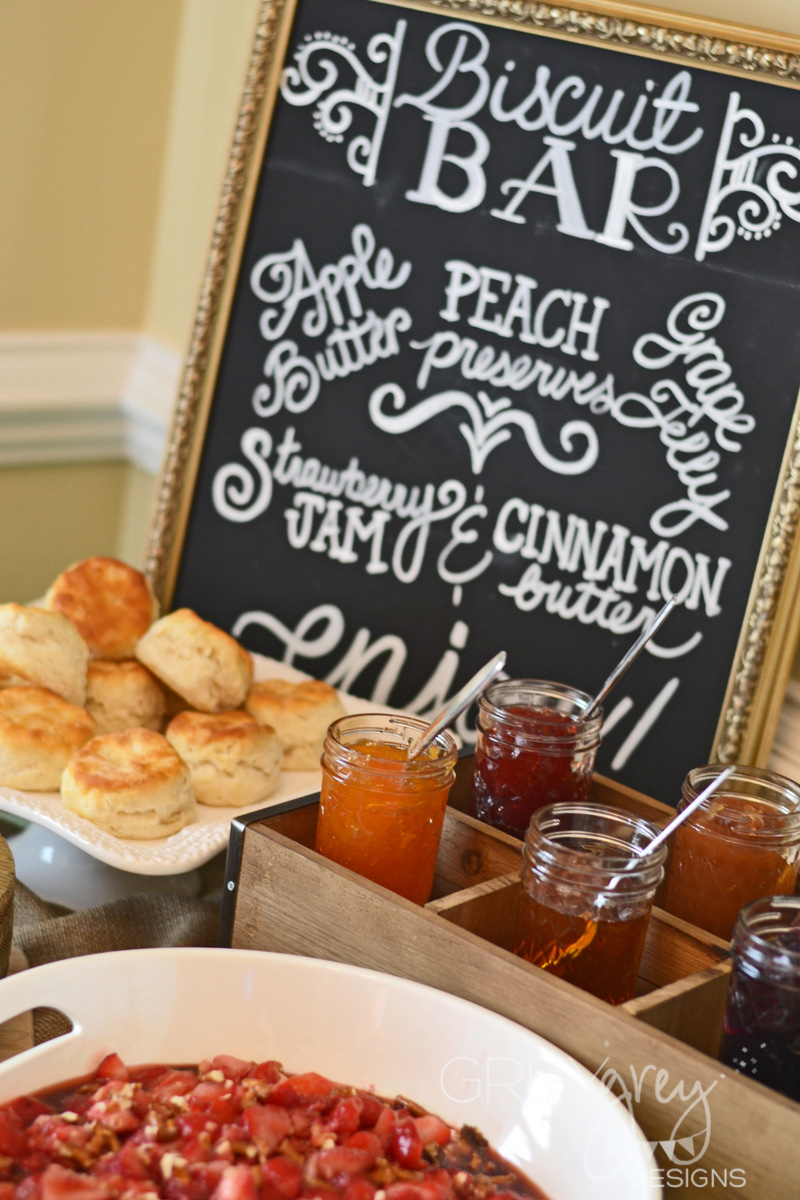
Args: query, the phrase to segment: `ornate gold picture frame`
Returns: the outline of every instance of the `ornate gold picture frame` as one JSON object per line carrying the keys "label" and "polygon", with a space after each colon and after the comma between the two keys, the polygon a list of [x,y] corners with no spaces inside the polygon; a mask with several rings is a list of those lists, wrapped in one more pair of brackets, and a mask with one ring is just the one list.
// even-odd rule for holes
{"label": "ornate gold picture frame", "polygon": [[[617,75],[624,79],[633,62],[651,64],[654,75],[668,64],[674,80],[676,70],[691,73],[693,90],[713,98],[723,116],[708,138],[710,150],[715,150],[717,209],[709,204],[710,184],[705,177],[694,188],[706,196],[703,218],[704,250],[695,249],[694,262],[698,280],[704,261],[710,263],[730,229],[722,223],[734,221],[729,240],[739,254],[752,230],[752,246],[767,247],[771,235],[770,253],[751,254],[748,267],[730,266],[733,278],[740,269],[759,284],[764,306],[774,305],[776,323],[789,298],[794,299],[793,282],[781,265],[794,255],[800,239],[800,186],[795,185],[795,160],[800,165],[800,116],[793,122],[798,134],[785,133],[798,107],[796,90],[800,85],[800,40],[678,15],[666,25],[664,12],[632,4],[593,4],[591,11],[507,0],[348,0],[349,5],[360,5],[370,22],[361,44],[344,19],[341,34],[336,30],[332,7],[324,10],[330,23],[304,35],[307,41],[314,36],[326,42],[329,63],[346,42],[351,63],[360,57],[361,64],[371,64],[373,86],[396,49],[391,42],[391,31],[400,27],[417,29],[422,44],[435,22],[481,30],[480,44],[510,46],[509,35],[521,49],[525,37],[532,34],[539,44],[573,48],[577,62],[579,55],[594,55],[584,72],[586,87],[605,87],[609,94]],[[272,125],[277,106],[287,104],[281,97],[281,82],[291,70],[298,95],[303,67],[296,32],[299,14],[313,19],[312,4],[323,0],[263,0],[228,167],[161,482],[146,568],[165,607],[173,605],[177,587],[180,603],[194,598],[199,587],[178,586],[186,548],[187,530],[195,523],[195,542],[202,541],[196,497],[202,457],[207,451],[211,414],[233,399],[219,379],[224,356],[232,354],[232,331],[237,301],[247,286],[246,243],[253,233],[253,214],[262,189],[272,186],[265,182],[272,152]],[[739,604],[735,650],[726,661],[727,680],[722,697],[710,702],[715,710],[715,730],[709,742],[707,757],[730,761],[765,762],[794,650],[800,617],[797,597],[799,572],[797,537],[800,455],[796,401],[800,377],[798,369],[793,395],[784,379],[773,382],[773,368],[778,357],[774,347],[765,351],[762,372],[765,394],[782,389],[782,407],[771,409],[761,396],[757,420],[763,425],[774,418],[780,449],[780,466],[773,448],[774,487],[770,485],[768,510],[760,527],[763,534],[750,572],[746,601]],[[634,135],[617,151],[615,187],[627,191],[629,227],[616,229],[609,214],[604,230],[591,232],[595,242],[613,247],[637,240],[636,254],[642,251],[642,270],[652,271],[653,291],[661,287],[661,266],[655,265],[670,236],[662,231],[648,246],[631,231],[638,218],[641,226],[648,222],[641,212],[656,212],[659,201],[637,201],[630,172],[644,181],[651,151],[638,148]],[[661,95],[662,130],[667,128],[669,112],[700,108],[678,84],[670,91],[658,91],[666,85],[648,80],[640,89],[643,113],[648,99]],[[527,192],[515,174],[517,193],[506,191],[519,197],[518,209],[508,202],[505,213],[508,224],[519,217],[521,206],[536,191],[540,196],[557,194],[560,180],[544,172],[528,175]],[[734,141],[729,136],[727,161],[721,151],[723,122],[730,135],[731,122],[741,119],[749,123],[734,153]],[[343,137],[331,124],[327,134],[317,119],[316,134],[324,152],[350,136],[345,121]],[[760,86],[759,96],[768,97],[769,117],[765,118],[749,105],[753,84]],[[512,272],[502,267],[483,267],[483,280],[500,279],[502,288]],[[366,74],[348,93],[352,109],[363,102],[363,88],[370,85]],[[313,101],[309,93],[292,109],[292,118],[300,112],[310,126]],[[203,614],[230,626],[236,623],[211,602]],[[514,669],[525,674],[538,673],[534,656],[525,656]],[[595,146],[599,139],[586,121],[577,134],[569,134],[576,142],[583,136]],[[338,162],[353,196],[352,159],[348,169],[342,146]],[[331,172],[330,159],[309,173],[310,186]],[[284,149],[274,171],[303,169],[310,157],[287,166]],[[731,560],[728,552],[717,559],[717,576],[706,578],[706,591],[713,590],[714,578],[722,590],[720,562]],[[465,56],[457,64],[454,56],[450,61],[456,84],[467,73]],[[440,67],[439,84],[443,82],[444,50],[436,63],[436,44],[429,43],[429,61]],[[265,233],[261,255],[284,248],[270,243],[268,226],[262,225]],[[626,639],[619,635],[607,649],[612,660]],[[737,213],[730,215],[730,192],[740,189]],[[404,226],[416,218],[412,205],[401,213]],[[674,156],[668,160],[665,151],[662,176],[673,170]],[[638,787],[642,780],[622,771],[620,777]],[[574,327],[585,332],[587,308]],[[421,81],[415,100],[421,114],[423,89]],[[300,571],[314,570],[317,560],[304,561]],[[296,659],[298,665],[316,674],[313,664]],[[409,694],[392,697],[394,703],[407,704]],[[683,128],[688,143],[690,122],[681,128],[675,121],[669,129]],[[704,289],[699,286],[696,295],[715,294],[712,286]],[[725,440],[724,432],[714,448],[703,453],[716,453]],[[702,671],[694,689],[702,692],[705,682]],[[465,676],[469,662],[465,651],[460,667]],[[751,371],[751,393],[759,378],[759,372]],[[254,361],[253,378],[258,379],[262,363]],[[194,603],[203,611],[205,596],[198,594]],[[512,73],[509,67],[504,88],[512,89]],[[488,282],[482,295],[497,299]],[[451,270],[450,287],[457,292],[459,284]],[[562,67],[547,67],[554,81]],[[230,570],[211,561],[209,571]],[[463,147],[452,154],[450,162],[464,156]],[[566,144],[568,137],[551,133],[551,138]],[[612,65],[603,76],[605,59],[597,59],[598,52]],[[739,329],[728,331],[734,342],[739,338]],[[724,607],[724,590],[718,591],[719,606]],[[781,131],[772,131],[768,123],[774,119]],[[368,183],[361,168],[359,186]],[[678,136],[675,132],[669,154],[675,149]],[[597,674],[599,683],[603,668],[598,659]],[[448,319],[455,320],[456,307],[452,307]],[[392,203],[401,204],[395,188]],[[739,97],[735,111],[730,95]],[[340,257],[339,244],[330,257]],[[622,180],[623,168],[628,171],[628,181]],[[547,165],[552,173],[554,163],[552,157]],[[729,205],[724,212],[721,196]],[[495,73],[506,68],[495,64]],[[712,157],[706,160],[711,174]],[[430,111],[423,119],[433,121]],[[298,224],[298,237],[305,229]],[[561,208],[561,226],[566,222]],[[388,152],[384,143],[384,164]],[[467,275],[464,267],[460,284]],[[555,202],[564,202],[563,193]],[[747,360],[753,363],[752,349]]]}

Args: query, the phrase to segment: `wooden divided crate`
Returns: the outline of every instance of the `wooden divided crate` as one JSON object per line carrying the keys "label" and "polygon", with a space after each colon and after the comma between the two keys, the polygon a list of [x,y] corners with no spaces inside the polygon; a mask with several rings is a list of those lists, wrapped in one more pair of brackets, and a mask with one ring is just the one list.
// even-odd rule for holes
{"label": "wooden divided crate", "polygon": [[[523,1025],[571,1054],[623,1097],[654,1148],[666,1196],[708,1197],[730,1192],[747,1200],[785,1200],[800,1196],[800,1105],[724,1068],[716,1059],[730,970],[727,943],[654,908],[634,999],[616,1009],[511,954],[510,944],[520,892],[521,843],[473,818],[469,812],[470,758],[462,759],[444,823],[432,900],[421,908],[313,852],[318,796],[297,800],[233,821],[221,929],[222,944],[324,958],[377,969],[432,985],[487,1007]],[[593,784],[593,799],[628,809],[663,825],[674,810],[599,776]]]}

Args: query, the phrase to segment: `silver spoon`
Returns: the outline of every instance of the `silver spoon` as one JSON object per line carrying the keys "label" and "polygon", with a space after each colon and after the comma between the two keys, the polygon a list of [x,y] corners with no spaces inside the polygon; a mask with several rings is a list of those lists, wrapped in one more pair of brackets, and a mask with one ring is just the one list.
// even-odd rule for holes
{"label": "silver spoon", "polygon": [[[648,843],[635,851],[635,857],[631,859],[631,868],[641,859],[660,847],[678,827],[718,789],[728,778],[732,773],[735,767],[729,766],[710,782],[687,807],[680,812]],[[619,874],[612,877],[607,886],[607,890],[613,889],[624,876]]]}
{"label": "silver spoon", "polygon": [[650,624],[632,645],[608,677],[600,690],[591,701],[586,709],[580,715],[580,720],[585,721],[597,709],[608,694],[638,656],[648,642],[662,625],[677,603],[677,597],[673,595],[661,609]]}
{"label": "silver spoon", "polygon": [[438,734],[449,726],[485,689],[492,680],[503,670],[506,660],[506,651],[501,651],[472,677],[452,698],[446,707],[428,728],[423,731],[416,740],[409,745],[407,753],[407,760],[411,760],[420,754],[434,739]]}

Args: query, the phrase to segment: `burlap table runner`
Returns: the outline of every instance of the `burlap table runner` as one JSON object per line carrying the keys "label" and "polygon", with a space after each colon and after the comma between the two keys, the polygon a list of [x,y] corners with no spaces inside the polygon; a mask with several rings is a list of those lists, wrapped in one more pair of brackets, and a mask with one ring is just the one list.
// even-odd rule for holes
{"label": "burlap table runner", "polygon": [[[214,902],[167,893],[151,893],[116,899],[91,909],[67,912],[44,902],[18,881],[14,891],[13,928],[13,946],[22,952],[31,967],[66,958],[102,952],[163,946],[216,946],[220,907]],[[34,1039],[38,1043],[65,1032],[70,1027],[62,1015],[51,1010],[37,1009],[34,1013]]]}

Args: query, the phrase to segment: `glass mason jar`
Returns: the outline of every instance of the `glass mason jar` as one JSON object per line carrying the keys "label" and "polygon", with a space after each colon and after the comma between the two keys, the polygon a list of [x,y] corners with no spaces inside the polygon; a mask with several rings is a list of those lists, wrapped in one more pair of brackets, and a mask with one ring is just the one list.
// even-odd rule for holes
{"label": "glass mason jar", "polygon": [[380,714],[358,714],[339,719],[329,727],[322,752],[322,782],[315,849],[328,858],[420,905],[430,898],[448,794],[454,780],[457,747],[451,735],[443,731],[423,753],[408,762],[406,749],[428,725],[421,719]]}
{"label": "glass mason jar", "polygon": [[795,1100],[800,1100],[800,896],[775,896],[754,901],[745,907],[738,917],[731,945],[733,968],[725,1012],[723,1040],[720,1055],[722,1062]]}
{"label": "glass mason jar", "polygon": [[662,845],[649,855],[639,853],[659,832],[656,826],[623,810],[595,804],[562,803],[542,808],[532,816],[523,849],[522,889],[514,947],[514,953],[610,1003],[619,1004],[633,997],[655,891],[662,877],[666,850]]}
{"label": "glass mason jar", "polygon": [[[794,892],[800,860],[800,785],[768,770],[738,765],[720,788],[674,832],[665,884],[659,903],[669,912],[724,939],[730,939],[741,907],[760,897]],[[687,806],[722,770],[721,764],[710,764],[690,771],[684,782],[678,812]]]}
{"label": "glass mason jar", "polygon": [[588,796],[603,720],[601,708],[586,722],[581,717],[591,700],[590,695],[562,684],[532,679],[498,680],[485,691],[479,703],[473,779],[473,795],[476,817],[517,837],[523,839],[533,812],[551,803],[586,800]]}

